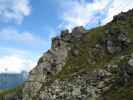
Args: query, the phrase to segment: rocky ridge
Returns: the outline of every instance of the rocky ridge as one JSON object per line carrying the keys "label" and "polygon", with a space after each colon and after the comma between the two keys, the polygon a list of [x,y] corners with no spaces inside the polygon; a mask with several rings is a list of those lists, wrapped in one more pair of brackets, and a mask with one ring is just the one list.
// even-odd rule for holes
{"label": "rocky ridge", "polygon": [[[34,96],[38,95],[36,94],[39,90],[40,93],[41,88],[50,81],[51,76],[53,76],[60,72],[65,64],[65,59],[67,58],[68,54],[68,53],[71,49],[71,48],[70,44],[74,41],[79,40],[85,32],[85,29],[82,27],[77,27],[73,29],[72,33],[68,33],[70,32],[67,30],[62,31],[61,35],[60,37],[56,37],[52,39],[52,45],[51,49],[48,50],[47,53],[44,54],[39,60],[37,67],[34,68],[30,73],[29,79],[26,83],[24,90],[24,91],[27,90],[33,91],[32,95]],[[76,36],[75,34],[78,32],[78,33]],[[28,95],[27,93],[26,95]]]}
{"label": "rocky ridge", "polygon": [[[111,97],[110,91],[115,88],[119,89],[127,85],[132,82],[133,74],[133,44],[132,46],[133,38],[133,34],[132,36],[133,31],[132,26],[133,28],[133,10],[129,10],[128,12],[120,14],[114,17],[113,21],[102,27],[100,27],[90,30],[85,30],[82,26],[74,28],[71,33],[67,30],[62,31],[60,36],[56,37],[52,39],[52,45],[50,49],[40,58],[37,65],[30,73],[29,77],[24,86],[23,91],[23,100],[112,100]],[[132,99],[127,99],[129,100],[133,100],[133,96],[130,96]]]}

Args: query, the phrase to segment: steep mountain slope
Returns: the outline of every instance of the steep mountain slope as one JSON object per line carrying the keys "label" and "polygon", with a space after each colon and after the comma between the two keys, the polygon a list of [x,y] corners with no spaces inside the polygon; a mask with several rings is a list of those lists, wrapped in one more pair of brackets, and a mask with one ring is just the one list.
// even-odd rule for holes
{"label": "steep mountain slope", "polygon": [[23,100],[133,100],[133,87],[132,83],[133,73],[133,18],[133,9],[125,13],[122,13],[114,17],[113,21],[104,26],[100,27],[90,30],[86,30],[82,27],[77,27],[73,29],[71,33],[67,30],[62,31],[60,36],[52,39],[52,47],[39,59],[38,64],[30,73],[28,80],[25,83],[23,90]]}

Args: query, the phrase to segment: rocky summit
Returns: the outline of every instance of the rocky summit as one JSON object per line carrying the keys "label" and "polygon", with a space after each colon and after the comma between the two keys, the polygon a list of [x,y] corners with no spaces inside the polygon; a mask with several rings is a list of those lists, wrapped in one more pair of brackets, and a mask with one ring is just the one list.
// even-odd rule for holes
{"label": "rocky summit", "polygon": [[52,38],[52,44],[50,49],[45,53],[43,55],[39,60],[37,65],[29,74],[28,80],[25,83],[23,89],[23,100],[133,100],[133,10],[129,10],[128,12],[123,12],[118,15],[114,17],[113,21],[104,26],[101,26],[87,31],[84,27],[80,26],[81,27],[76,27],[70,32],[67,30],[63,30],[59,36]]}

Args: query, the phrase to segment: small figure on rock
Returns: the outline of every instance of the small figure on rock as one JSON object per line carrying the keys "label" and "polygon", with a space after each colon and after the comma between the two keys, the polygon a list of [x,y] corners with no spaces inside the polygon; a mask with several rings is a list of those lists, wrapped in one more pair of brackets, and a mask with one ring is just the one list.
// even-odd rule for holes
{"label": "small figure on rock", "polygon": [[56,37],[52,39],[52,48],[57,48],[61,46],[61,41],[60,37]]}

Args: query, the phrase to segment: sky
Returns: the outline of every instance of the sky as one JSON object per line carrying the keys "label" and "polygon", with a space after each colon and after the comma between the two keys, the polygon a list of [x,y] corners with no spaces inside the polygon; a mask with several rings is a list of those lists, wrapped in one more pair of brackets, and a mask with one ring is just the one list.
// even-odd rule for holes
{"label": "sky", "polygon": [[72,28],[76,26],[83,26],[88,29],[90,29],[98,26],[99,20],[101,21],[101,25],[103,25],[107,23],[112,20],[113,16],[116,15],[121,12],[125,12],[133,8],[133,0],[0,0],[0,73],[6,73],[4,72],[15,73],[19,73],[24,70],[29,71],[36,66],[39,57],[51,47],[51,38],[57,35],[59,35],[61,30],[68,29],[71,31]]}

